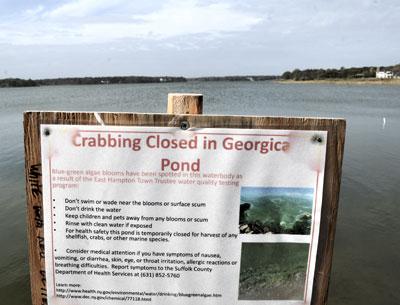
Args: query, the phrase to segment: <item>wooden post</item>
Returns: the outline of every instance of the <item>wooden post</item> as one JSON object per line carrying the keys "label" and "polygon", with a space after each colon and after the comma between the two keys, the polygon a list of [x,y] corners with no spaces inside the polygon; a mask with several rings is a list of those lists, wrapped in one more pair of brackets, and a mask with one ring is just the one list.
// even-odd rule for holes
{"label": "wooden post", "polygon": [[168,99],[167,114],[203,114],[203,94],[183,93],[168,93]]}

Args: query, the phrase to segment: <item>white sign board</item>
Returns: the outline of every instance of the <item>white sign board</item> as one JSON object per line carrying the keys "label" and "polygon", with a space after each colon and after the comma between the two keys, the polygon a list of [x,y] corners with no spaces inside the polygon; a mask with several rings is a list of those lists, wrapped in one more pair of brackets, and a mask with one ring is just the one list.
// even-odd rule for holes
{"label": "white sign board", "polygon": [[128,304],[135,303],[162,304],[309,304],[311,299],[319,232],[326,149],[326,131],[310,131],[206,128],[183,130],[177,128],[149,127],[41,125],[42,136],[41,140],[46,269],[48,301],[50,305]]}

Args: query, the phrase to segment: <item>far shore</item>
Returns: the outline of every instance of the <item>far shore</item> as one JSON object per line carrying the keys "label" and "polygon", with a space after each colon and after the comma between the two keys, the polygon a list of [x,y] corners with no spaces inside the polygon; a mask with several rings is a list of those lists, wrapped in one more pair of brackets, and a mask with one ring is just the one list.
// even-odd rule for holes
{"label": "far shore", "polygon": [[332,79],[310,80],[286,80],[280,79],[282,80],[276,80],[276,82],[284,84],[325,84],[348,85],[400,85],[400,78],[387,79],[367,78],[358,78],[356,79]]}
{"label": "far shore", "polygon": [[346,85],[387,85],[400,86],[400,78],[385,79],[369,78],[332,78],[305,80],[284,79],[277,76],[257,75],[255,76],[234,76],[212,77],[187,78],[183,77],[172,77],[166,76],[162,77],[136,76],[110,77],[100,77],[68,78],[29,80],[21,79],[0,79],[0,88],[17,87],[59,86],[60,85],[98,85],[154,83],[170,83],[189,82],[193,81],[197,82],[220,81],[228,81],[233,82],[240,81],[253,82],[268,81],[283,84],[323,84]]}

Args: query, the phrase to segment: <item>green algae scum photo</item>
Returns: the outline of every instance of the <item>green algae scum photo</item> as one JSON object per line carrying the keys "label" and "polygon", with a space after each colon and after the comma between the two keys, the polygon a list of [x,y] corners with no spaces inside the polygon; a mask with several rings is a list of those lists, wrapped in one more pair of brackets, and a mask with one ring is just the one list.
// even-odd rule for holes
{"label": "green algae scum photo", "polygon": [[239,228],[241,234],[264,234],[268,233],[281,234],[309,235],[311,227],[314,188],[272,187],[241,187],[240,205]]}
{"label": "green algae scum photo", "polygon": [[242,243],[239,285],[239,300],[303,300],[305,293],[305,289],[309,244],[305,243]]}

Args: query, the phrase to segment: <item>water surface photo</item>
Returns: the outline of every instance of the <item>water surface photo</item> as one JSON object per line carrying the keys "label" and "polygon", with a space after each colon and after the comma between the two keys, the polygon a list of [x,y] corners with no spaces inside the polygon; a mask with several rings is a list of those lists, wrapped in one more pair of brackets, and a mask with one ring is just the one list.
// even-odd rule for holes
{"label": "water surface photo", "polygon": [[239,229],[241,234],[264,234],[268,233],[281,234],[290,234],[309,235],[311,227],[313,196],[314,191],[313,188],[288,188],[266,187],[241,187],[240,204]]}
{"label": "water surface photo", "polygon": [[302,243],[243,243],[242,247],[239,286],[239,300],[302,300],[304,297],[309,245]]}

